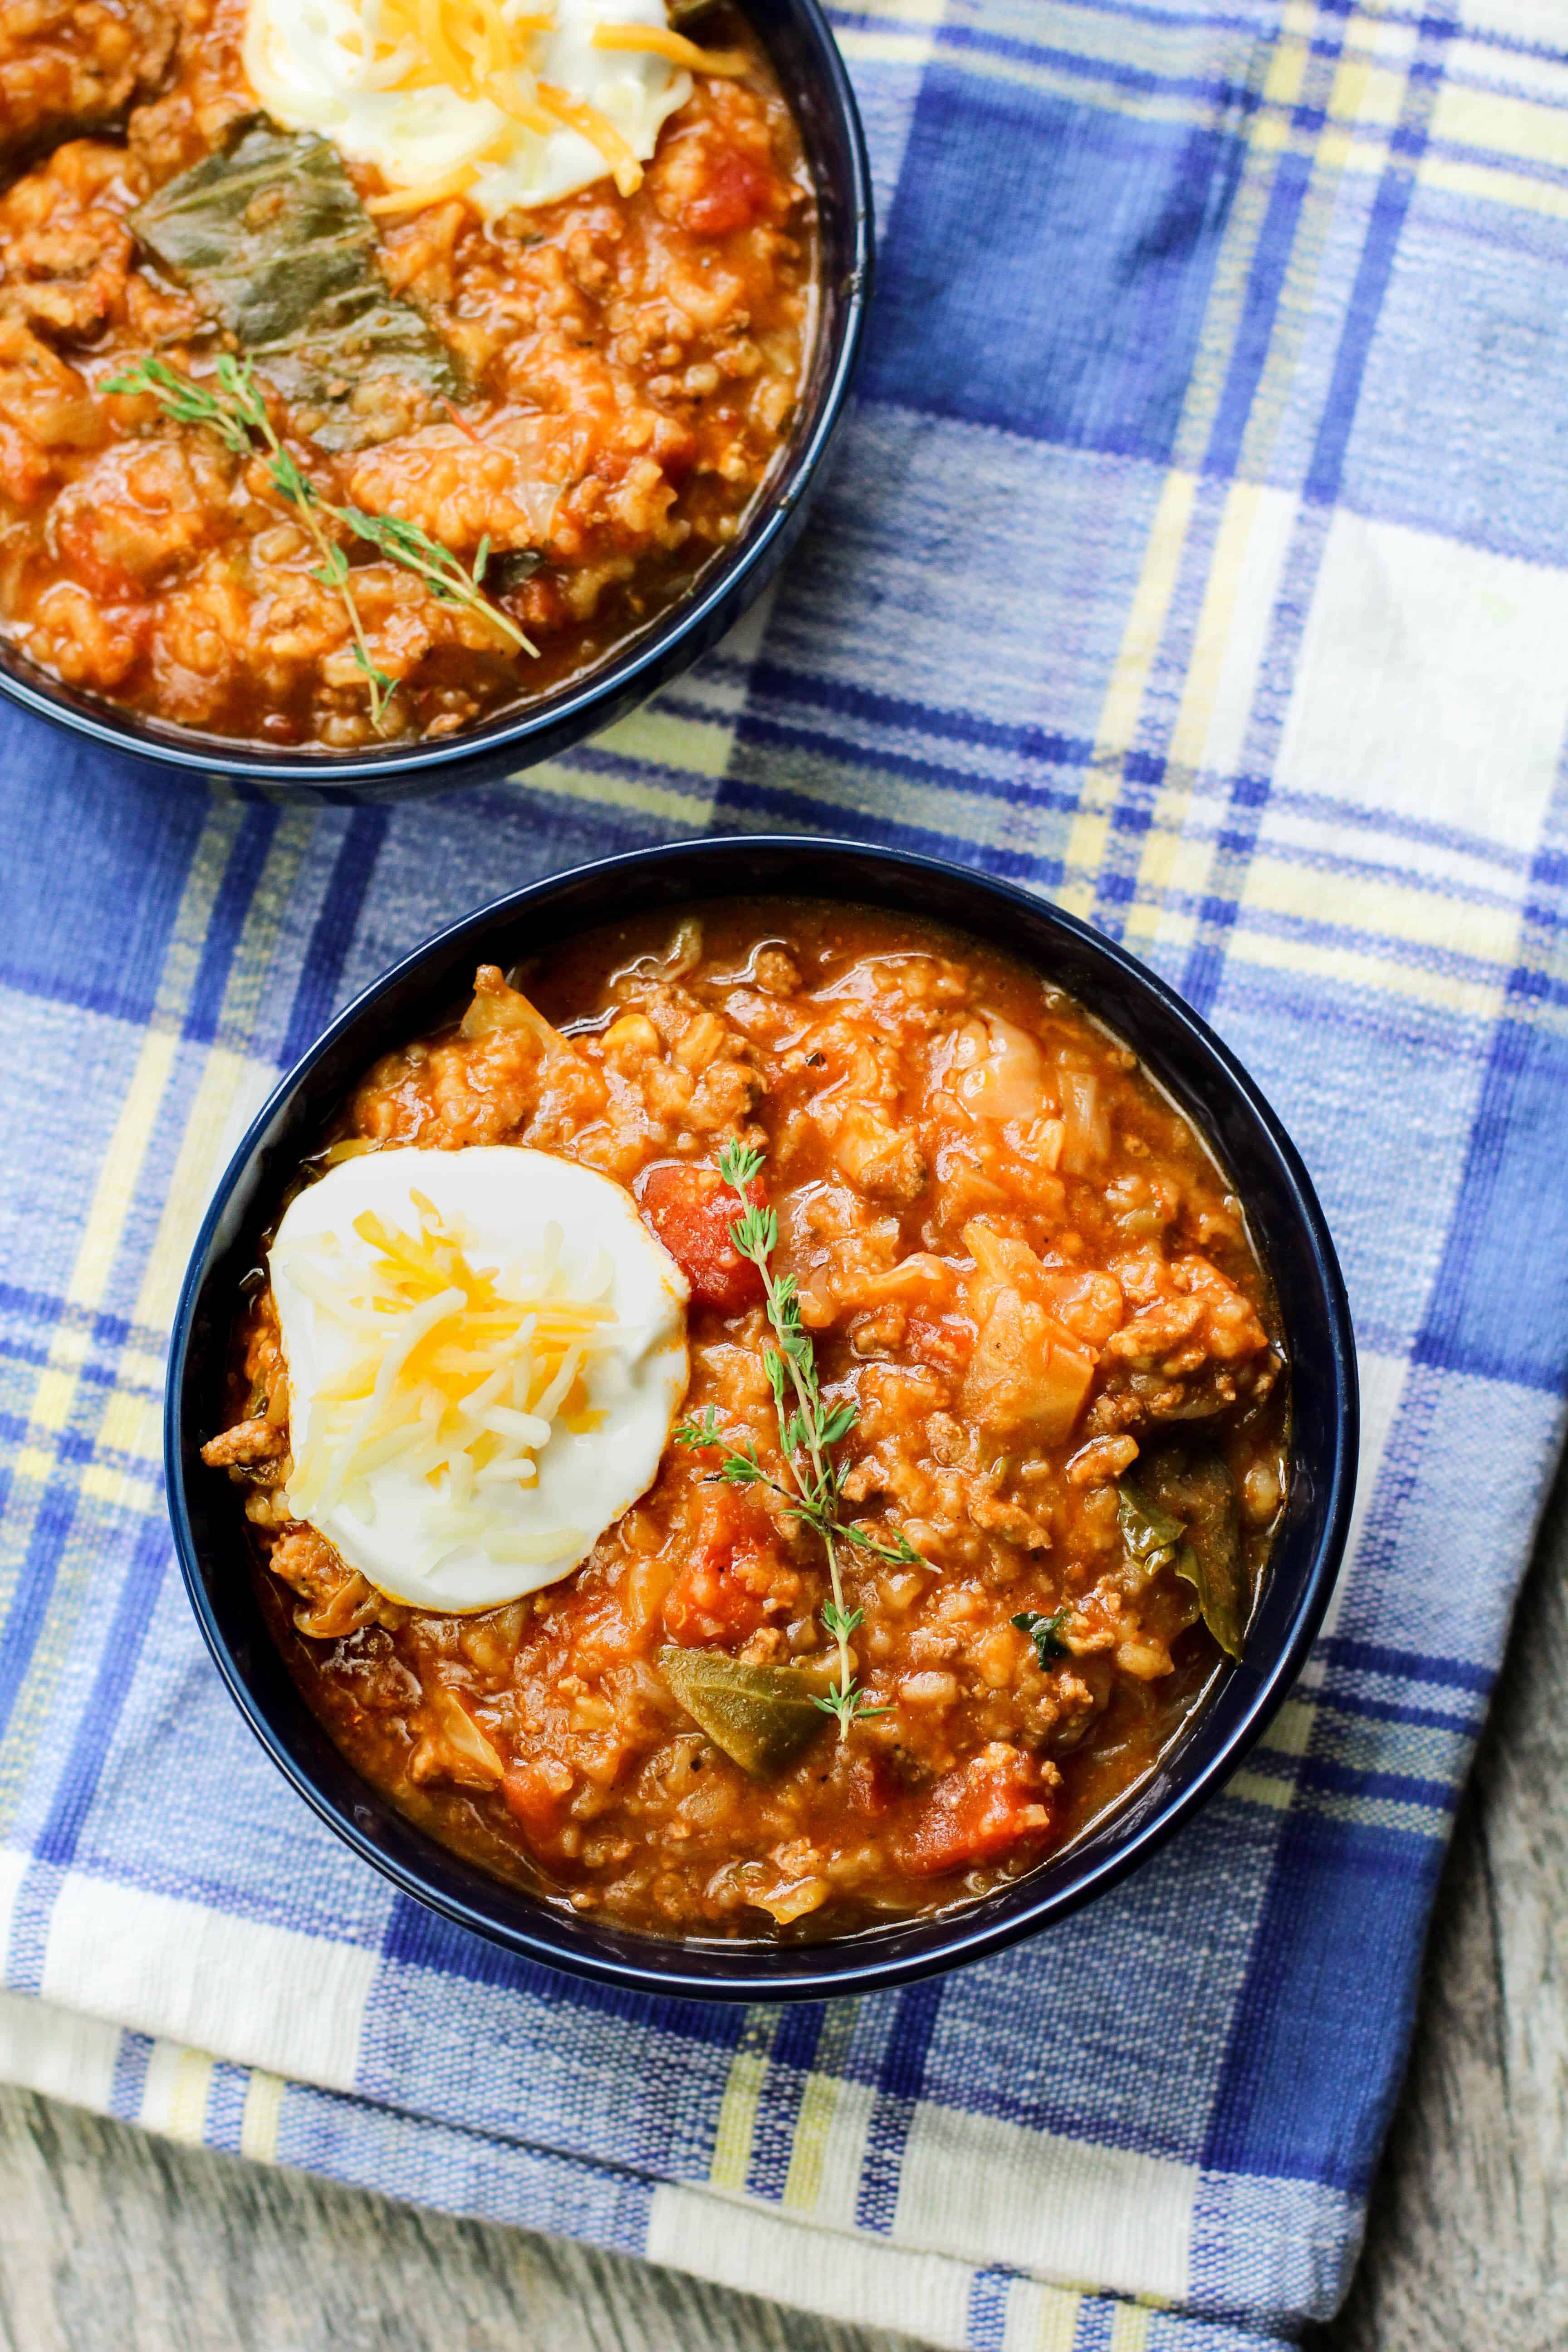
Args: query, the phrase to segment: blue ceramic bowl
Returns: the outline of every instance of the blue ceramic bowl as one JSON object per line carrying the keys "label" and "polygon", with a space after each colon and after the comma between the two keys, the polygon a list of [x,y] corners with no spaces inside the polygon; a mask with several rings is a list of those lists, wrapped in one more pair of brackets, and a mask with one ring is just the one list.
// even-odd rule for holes
{"label": "blue ceramic bowl", "polygon": [[[1322,1616],[1347,1538],[1359,1421],[1352,1325],[1334,1249],[1302,1162],[1272,1111],[1235,1058],[1178,996],[1121,949],[1044,901],[953,865],[846,842],[756,836],[701,840],[605,860],[520,891],[471,916],[409,956],[350,1006],[281,1085],[251,1129],[221,1182],[198,1239],[179,1304],[166,1391],[166,1469],[174,1532],[189,1595],[218,1668],[251,1727],[295,1789],[354,1850],[407,1893],[468,1929],[532,1959],[637,1991],[748,2001],[836,1996],[893,1985],[970,1961],[1042,1929],[1122,1878],[1226,1781],[1289,1691]],[[200,1465],[199,1445],[214,1426],[239,1287],[287,1181],[349,1088],[382,1053],[446,1019],[465,1000],[477,962],[510,965],[601,921],[735,895],[824,897],[934,917],[1003,946],[1046,971],[1125,1039],[1213,1144],[1240,1193],[1277,1290],[1293,1382],[1291,1486],[1240,1664],[1226,1665],[1151,1777],[1075,1844],[1013,1884],[945,1916],[813,1944],[662,1941],[553,1906],[491,1878],[409,1823],[346,1763],[304,1705],[263,1622],[252,1587],[238,1489]]]}
{"label": "blue ceramic bowl", "polygon": [[818,0],[740,0],[747,18],[768,52],[800,128],[817,196],[820,230],[820,296],[816,347],[788,448],[738,537],[670,609],[600,667],[525,708],[499,715],[444,740],[339,754],[312,751],[281,752],[147,719],[62,683],[0,641],[0,694],[106,749],[209,779],[216,772],[245,782],[268,798],[332,803],[400,798],[489,782],[554,756],[626,715],[714,646],[766,586],[800,535],[830,447],[847,412],[870,291],[873,248],[872,197],[863,131],[843,61]]}

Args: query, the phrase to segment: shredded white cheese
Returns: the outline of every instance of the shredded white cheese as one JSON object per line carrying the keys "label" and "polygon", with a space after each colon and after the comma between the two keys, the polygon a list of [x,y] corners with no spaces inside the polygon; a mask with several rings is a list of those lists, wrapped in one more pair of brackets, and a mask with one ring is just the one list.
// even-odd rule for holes
{"label": "shredded white cheese", "polygon": [[[473,1263],[468,1238],[416,1190],[417,1231],[401,1230],[370,1210],[353,1220],[353,1230],[373,1251],[368,1265],[350,1265],[336,1234],[280,1262],[279,1270],[326,1318],[363,1344],[330,1385],[317,1388],[307,1441],[295,1462],[288,1491],[292,1514],[317,1524],[339,1508],[371,1515],[370,1480],[391,1464],[430,1486],[443,1504],[451,1538],[475,1542],[492,1560],[551,1560],[582,1538],[575,1528],[505,1529],[470,1506],[477,1488],[537,1480],[537,1456],[559,1420],[574,1431],[594,1426],[583,1381],[589,1366],[624,1339],[608,1300],[615,1265],[602,1249],[572,1290],[563,1283],[561,1225],[546,1224],[538,1249],[504,1267]],[[321,1264],[336,1256],[342,1269],[335,1281]]]}

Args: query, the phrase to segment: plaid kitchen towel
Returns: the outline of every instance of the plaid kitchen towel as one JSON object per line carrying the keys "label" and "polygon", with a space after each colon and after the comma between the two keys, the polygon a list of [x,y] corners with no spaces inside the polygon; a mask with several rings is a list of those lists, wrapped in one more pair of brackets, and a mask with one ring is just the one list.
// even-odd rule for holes
{"label": "plaid kitchen towel", "polygon": [[[441,2205],[584,2236],[952,2347],[1258,2352],[1340,2298],[1405,2048],[1427,1906],[1561,1430],[1568,1351],[1568,58],[1563,13],[1541,1],[868,0],[837,19],[875,148],[885,247],[861,406],[813,530],[776,594],[700,671],[585,750],[502,789],[388,812],[300,813],[150,779],[13,714],[0,721],[0,940],[7,1021],[0,1228],[5,1475],[0,1689],[4,2070],[173,2133]],[[203,1653],[172,1561],[157,1465],[162,1360],[179,1276],[205,1197],[247,1114],[333,1010],[424,934],[505,887],[593,855],[713,827],[847,828],[1017,877],[1128,942],[1184,990],[1251,1066],[1303,1148],[1344,1257],[1361,1346],[1367,1432],[1352,1559],[1308,1675],[1246,1772],[1134,1881],[1048,1936],[971,1971],[859,2003],[750,2011],[619,1998],[503,1958],[405,1901],[320,1829],[251,1742]]]}

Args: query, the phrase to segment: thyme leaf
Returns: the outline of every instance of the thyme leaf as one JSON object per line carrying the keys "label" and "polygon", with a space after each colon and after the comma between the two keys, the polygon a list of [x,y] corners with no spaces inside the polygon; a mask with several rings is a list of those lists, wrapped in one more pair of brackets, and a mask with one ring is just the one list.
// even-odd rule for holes
{"label": "thyme leaf", "polygon": [[1051,1616],[1034,1612],[1025,1611],[1014,1615],[1009,1622],[1013,1626],[1028,1635],[1034,1645],[1037,1660],[1042,1669],[1049,1663],[1071,1655],[1070,1646],[1062,1637],[1062,1629],[1073,1613],[1070,1606],[1064,1606]]}
{"label": "thyme leaf", "polygon": [[852,1677],[846,1679],[841,1663],[840,1680],[826,1695],[812,1694],[812,1704],[826,1713],[833,1715],[838,1722],[840,1739],[846,1738],[852,1723],[893,1712],[889,1706],[872,1704],[868,1696]]}

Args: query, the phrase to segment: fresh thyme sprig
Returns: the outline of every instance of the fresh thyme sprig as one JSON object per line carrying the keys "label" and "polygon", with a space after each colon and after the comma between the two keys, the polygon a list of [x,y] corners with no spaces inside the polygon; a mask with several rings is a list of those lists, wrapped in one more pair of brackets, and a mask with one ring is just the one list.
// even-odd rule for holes
{"label": "fresh thyme sprig", "polygon": [[397,682],[374,663],[353,588],[346,555],[324,528],[321,510],[332,512],[277,436],[248,362],[237,362],[226,352],[216,359],[215,373],[219,391],[184,376],[158,357],[145,356],[132,368],[107,380],[102,389],[113,394],[153,397],[174,422],[207,426],[236,457],[256,457],[258,436],[264,451],[268,478],[279,496],[297,509],[322,560],[314,578],[339,593],[353,632],[354,661],[367,680],[373,722],[379,725]]}
{"label": "fresh thyme sprig", "polygon": [[412,522],[396,516],[376,516],[352,507],[332,509],[356,536],[374,545],[390,559],[424,580],[440,600],[458,604],[476,612],[511,640],[519,649],[535,655],[537,649],[521,628],[482,593],[490,551],[488,534],[480,540],[471,570],[466,569],[455,554]]}
{"label": "fresh thyme sprig", "polygon": [[766,1310],[776,1345],[764,1353],[764,1364],[774,1403],[781,1451],[791,1482],[787,1486],[763,1469],[750,1439],[737,1446],[723,1434],[714,1407],[676,1429],[677,1443],[721,1454],[716,1477],[734,1486],[764,1486],[781,1498],[793,1515],[821,1536],[826,1552],[834,1597],[821,1610],[824,1625],[838,1644],[838,1683],[815,1704],[837,1717],[842,1739],[854,1721],[890,1711],[872,1705],[852,1675],[847,1641],[862,1622],[863,1612],[846,1608],[838,1546],[847,1542],[890,1564],[920,1564],[922,1557],[900,1532],[890,1543],[868,1536],[839,1516],[847,1465],[834,1451],[857,1421],[857,1408],[852,1402],[828,1408],[822,1398],[812,1340],[801,1323],[795,1279],[774,1274],[770,1261],[778,1241],[777,1213],[751,1201],[749,1189],[763,1163],[763,1152],[731,1140],[721,1153],[721,1173],[742,1201],[742,1213],[730,1225],[733,1245],[757,1268],[763,1281]]}
{"label": "fresh thyme sprig", "polygon": [[488,537],[481,541],[470,572],[452,552],[411,521],[339,506],[325,499],[279,439],[249,362],[223,353],[216,361],[215,383],[187,378],[158,357],[144,356],[135,366],[106,380],[101,389],[115,395],[153,397],[173,422],[207,426],[237,457],[263,456],[270,485],[299,513],[322,560],[313,578],[340,595],[350,623],[354,662],[367,681],[373,723],[379,725],[398,682],[373,661],[354,593],[347,554],[325,528],[328,518],[425,581],[437,597],[473,611],[523,652],[537,650],[515,623],[485,595],[481,587],[489,552]]}

